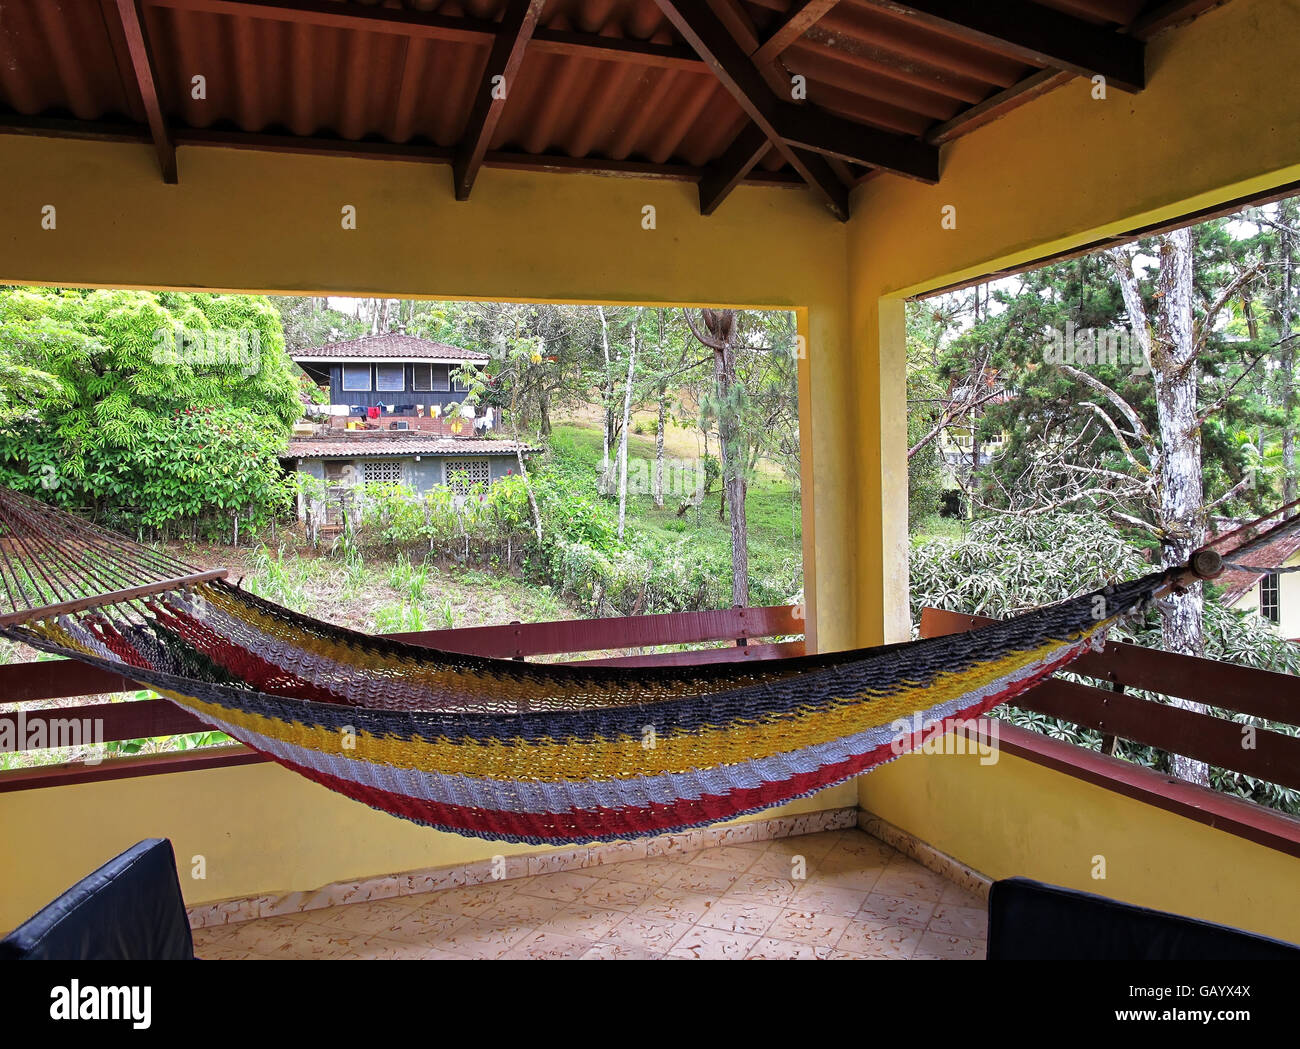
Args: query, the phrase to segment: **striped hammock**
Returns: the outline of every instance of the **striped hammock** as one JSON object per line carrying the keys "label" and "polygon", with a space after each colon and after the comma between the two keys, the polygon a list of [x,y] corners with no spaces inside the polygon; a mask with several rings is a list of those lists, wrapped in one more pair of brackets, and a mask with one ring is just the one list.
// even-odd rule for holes
{"label": "striped hammock", "polygon": [[226,582],[223,572],[206,572],[12,491],[0,489],[0,590],[12,610],[0,617],[0,633],[47,652],[68,656],[139,682],[275,761],[319,784],[386,812],[440,830],[506,841],[556,844],[625,839],[702,826],[787,802],[852,778],[922,744],[923,738],[1010,700],[1099,642],[1109,627],[1196,572],[1160,572],[963,634],[875,648],[748,664],[712,664],[636,669],[519,662],[441,652],[337,627],[285,609]]}

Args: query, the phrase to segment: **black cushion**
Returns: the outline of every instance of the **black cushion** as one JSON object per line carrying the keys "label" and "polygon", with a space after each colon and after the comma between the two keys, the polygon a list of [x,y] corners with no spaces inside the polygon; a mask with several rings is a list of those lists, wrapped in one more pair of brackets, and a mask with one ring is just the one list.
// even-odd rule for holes
{"label": "black cushion", "polygon": [[989,899],[988,960],[1300,960],[1300,947],[1226,926],[1127,904],[1096,895],[1041,883],[1024,878],[1011,878],[993,883]]}
{"label": "black cushion", "polygon": [[171,844],[167,839],[150,839],[133,846],[73,886],[0,941],[0,959],[83,960],[169,960],[193,958],[193,945]]}

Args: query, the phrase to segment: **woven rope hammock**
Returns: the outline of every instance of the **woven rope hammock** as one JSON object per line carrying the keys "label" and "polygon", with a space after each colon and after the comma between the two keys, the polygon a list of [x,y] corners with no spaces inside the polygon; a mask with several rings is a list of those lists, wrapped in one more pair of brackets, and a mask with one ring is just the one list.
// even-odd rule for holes
{"label": "woven rope hammock", "polygon": [[9,602],[0,633],[42,650],[74,658],[138,681],[295,772],[375,808],[441,830],[487,838],[536,843],[576,843],[630,838],[690,828],[746,814],[819,791],[882,764],[923,741],[923,732],[901,731],[896,723],[950,726],[1010,700],[1093,646],[1118,619],[1142,610],[1173,587],[1218,574],[1219,557],[1203,550],[1183,569],[1159,572],[959,635],[868,649],[763,662],[635,669],[528,663],[439,652],[332,626],[275,605],[226,582],[224,572],[206,572],[20,494],[0,488],[0,596]]}

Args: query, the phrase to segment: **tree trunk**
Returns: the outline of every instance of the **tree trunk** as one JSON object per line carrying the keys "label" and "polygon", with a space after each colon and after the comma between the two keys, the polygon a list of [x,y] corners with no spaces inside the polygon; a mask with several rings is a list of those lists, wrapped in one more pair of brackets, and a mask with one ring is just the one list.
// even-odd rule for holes
{"label": "tree trunk", "polygon": [[543,528],[539,510],[528,474],[522,449],[516,448],[516,455],[521,477],[524,483],[528,499],[534,520],[534,525],[538,543],[541,544],[543,540]]}
{"label": "tree trunk", "polygon": [[637,327],[640,316],[639,309],[632,323],[628,366],[625,387],[621,434],[619,448],[619,492],[618,537],[621,542],[624,538],[626,513],[627,489],[627,458],[634,373],[637,345]]}
{"label": "tree trunk", "polygon": [[656,431],[656,451],[652,487],[654,506],[661,509],[664,505],[664,450],[667,409],[667,393],[666,388],[662,387],[658,391],[658,411]]}
{"label": "tree trunk", "polygon": [[1283,200],[1279,206],[1279,216],[1286,229],[1281,232],[1282,264],[1282,284],[1279,308],[1279,337],[1282,341],[1280,357],[1282,390],[1283,427],[1281,437],[1284,474],[1283,487],[1283,503],[1289,503],[1297,499],[1296,448],[1296,436],[1293,421],[1295,406],[1293,385],[1294,377],[1294,343],[1288,339],[1292,329],[1292,307],[1294,252],[1293,234],[1289,231],[1300,221],[1300,207],[1295,199]]}
{"label": "tree trunk", "polygon": [[745,509],[746,489],[744,463],[735,404],[735,312],[730,310],[705,310],[704,315],[705,323],[717,344],[714,348],[716,390],[719,407],[719,435],[722,452],[723,485],[726,504],[730,519],[733,579],[733,605],[749,606],[747,524]]}
{"label": "tree trunk", "polygon": [[598,481],[598,492],[602,495],[608,494],[610,474],[610,448],[612,436],[612,415],[613,381],[607,319],[603,306],[596,306],[600,321],[605,368],[605,384],[602,392],[603,408],[603,438],[601,472]]}
{"label": "tree trunk", "polygon": [[550,405],[550,389],[542,388],[538,394],[538,409],[539,423],[538,428],[539,436],[546,437],[550,436],[552,428],[549,409]]}
{"label": "tree trunk", "polygon": [[[1193,234],[1188,228],[1165,235],[1160,246],[1159,302],[1152,348],[1153,377],[1162,452],[1161,459],[1159,522],[1163,539],[1163,563],[1167,566],[1184,564],[1204,540],[1202,441],[1197,421],[1199,376],[1193,318]],[[1160,601],[1163,647],[1168,651],[1197,656],[1203,655],[1203,590],[1199,583]],[[1204,763],[1179,755],[1172,755],[1173,771],[1182,779],[1208,786],[1208,768]],[[1204,713],[1202,705],[1174,699],[1174,705]]]}

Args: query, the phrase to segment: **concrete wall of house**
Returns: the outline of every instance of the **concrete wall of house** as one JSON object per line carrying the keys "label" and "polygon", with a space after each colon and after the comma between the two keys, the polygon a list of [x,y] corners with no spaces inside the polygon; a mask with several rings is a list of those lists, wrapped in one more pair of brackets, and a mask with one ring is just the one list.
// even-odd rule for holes
{"label": "concrete wall of house", "polygon": [[[1300,68],[1291,58],[1300,42],[1300,5],[1236,0],[1149,45],[1150,86],[1137,96],[1111,90],[1106,100],[1094,100],[1089,81],[1076,80],[944,149],[941,185],[928,187],[898,179],[877,178],[856,191],[850,234],[851,325],[858,371],[848,395],[862,407],[854,422],[867,482],[855,486],[856,520],[883,522],[886,556],[858,561],[861,604],[906,593],[905,524],[886,501],[906,490],[904,298],[1300,181]],[[1300,940],[1300,909],[1294,905],[1300,861],[1011,757],[990,768],[955,757],[908,757],[858,780],[860,805],[991,876],[1019,874]],[[905,637],[906,608],[894,603],[859,615],[859,622],[884,621],[889,639]],[[1107,856],[1109,879],[1093,881],[1091,857]],[[942,228],[942,208],[955,207],[957,229]]]}
{"label": "concrete wall of house", "polygon": [[[1290,640],[1300,639],[1300,572],[1280,573],[1278,590],[1279,596],[1278,606],[1279,618],[1276,624],[1268,623],[1280,636]],[[1256,583],[1231,607],[1238,611],[1258,611],[1260,604],[1260,584]],[[1287,567],[1300,566],[1300,552],[1289,557],[1284,563]]]}
{"label": "concrete wall of house", "polygon": [[[369,390],[361,391],[343,389],[343,366],[339,364],[330,364],[330,404],[368,406],[384,404],[412,405],[416,404],[445,406],[452,403],[460,403],[466,391],[464,387],[449,379],[452,389],[444,391],[416,390],[413,364],[403,364],[403,389],[398,391],[377,389],[379,382],[374,370],[375,364],[395,362],[376,362],[370,365],[361,365],[370,369]],[[456,366],[452,366],[451,371],[455,372]]]}

